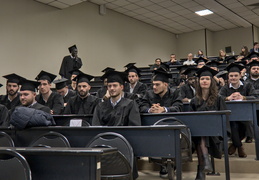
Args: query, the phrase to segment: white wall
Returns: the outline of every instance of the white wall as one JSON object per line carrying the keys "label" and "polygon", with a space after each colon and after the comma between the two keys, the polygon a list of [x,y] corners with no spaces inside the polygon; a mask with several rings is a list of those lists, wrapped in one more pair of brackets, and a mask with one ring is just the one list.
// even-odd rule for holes
{"label": "white wall", "polygon": [[[0,30],[1,38],[0,50],[1,56],[1,64],[0,68],[1,76],[7,74],[14,72],[29,79],[34,79],[39,72],[43,70],[56,74],[58,74],[61,62],[64,56],[69,54],[67,48],[73,44],[77,44],[79,52],[79,56],[83,61],[82,71],[94,75],[101,75],[100,71],[107,66],[114,67],[118,70],[123,70],[123,66],[129,62],[137,62],[137,66],[146,66],[153,63],[156,57],[160,57],[163,59],[168,60],[171,53],[176,51],[175,35],[155,27],[107,9],[107,14],[103,16],[99,15],[99,8],[97,5],[87,2],[82,3],[63,10],[58,9],[30,0],[2,0],[0,8],[0,22],[1,26]],[[5,79],[0,78],[0,83],[5,84]],[[1,88],[1,93],[4,93],[4,88]]]}
{"label": "white wall", "polygon": [[232,47],[232,51],[236,52],[235,53],[235,54],[239,54],[241,51],[241,47],[245,45],[246,46],[248,46],[248,48],[252,48],[253,41],[252,38],[252,27],[248,28],[239,28],[222,31],[217,32],[213,32],[213,39],[212,37],[213,44],[213,48],[211,52],[213,54],[218,55],[219,50],[221,49],[225,50],[225,47],[230,46]]}
{"label": "white wall", "polygon": [[205,35],[204,30],[198,30],[200,31],[189,32],[191,33],[186,33],[178,35],[178,37],[176,43],[177,55],[178,59],[183,58],[187,58],[188,53],[192,53],[197,55],[198,50],[201,49],[205,54]]}

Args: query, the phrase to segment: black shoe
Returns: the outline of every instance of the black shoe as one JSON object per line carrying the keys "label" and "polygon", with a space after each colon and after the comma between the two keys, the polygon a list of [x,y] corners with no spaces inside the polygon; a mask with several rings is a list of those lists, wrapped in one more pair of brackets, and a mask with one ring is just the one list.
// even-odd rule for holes
{"label": "black shoe", "polygon": [[159,174],[160,172],[160,177],[163,178],[167,178],[168,176],[168,172],[166,166],[160,166],[161,168]]}
{"label": "black shoe", "polygon": [[252,143],[253,139],[252,137],[247,137],[245,141],[247,143]]}

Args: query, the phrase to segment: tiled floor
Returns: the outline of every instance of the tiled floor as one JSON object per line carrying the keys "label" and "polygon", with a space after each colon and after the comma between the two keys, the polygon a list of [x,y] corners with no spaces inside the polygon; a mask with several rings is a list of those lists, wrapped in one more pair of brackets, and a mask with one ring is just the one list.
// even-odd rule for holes
{"label": "tiled floor", "polygon": [[[230,175],[231,179],[232,180],[259,180],[259,171],[258,169],[258,174],[251,174],[245,173],[239,174],[241,173],[233,173]],[[161,180],[163,179],[159,177],[159,172],[157,171],[140,171],[138,180]],[[196,175],[196,173],[194,172],[184,172],[182,175],[182,179],[185,180],[194,180]],[[206,176],[206,180],[225,180],[225,174],[223,173],[222,172],[220,176]]]}

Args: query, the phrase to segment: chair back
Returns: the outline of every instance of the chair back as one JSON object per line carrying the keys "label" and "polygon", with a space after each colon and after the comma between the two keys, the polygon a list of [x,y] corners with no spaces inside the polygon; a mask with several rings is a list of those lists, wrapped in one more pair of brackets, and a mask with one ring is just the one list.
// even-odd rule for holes
{"label": "chair back", "polygon": [[31,171],[27,161],[26,160],[22,155],[15,151],[8,149],[4,149],[6,150],[0,150],[0,179],[5,180],[30,180],[32,179],[31,175]]}
{"label": "chair back", "polygon": [[[181,147],[182,156],[183,160],[190,161],[192,161],[192,146],[191,133],[189,128],[187,127],[183,129],[181,129],[181,135],[180,139]],[[161,119],[154,124],[155,125],[185,125],[182,121],[174,117],[169,117]]]}
{"label": "chair back", "polygon": [[48,132],[35,139],[30,145],[32,147],[70,147],[70,144],[67,138],[63,135],[57,132],[49,131],[51,132]]}
{"label": "chair back", "polygon": [[1,131],[0,134],[0,147],[14,147],[14,145],[15,147],[14,142],[10,136],[6,133]]}
{"label": "chair back", "polygon": [[126,138],[121,135],[117,133],[111,132],[107,132],[105,133],[101,133],[96,136],[88,143],[87,147],[104,147],[108,148],[111,147],[115,147],[118,149],[118,153],[115,155],[106,155],[102,157],[101,170],[102,178],[107,177],[105,178],[120,179],[132,179],[132,172],[134,159],[134,155],[133,150],[130,144],[126,139]]}

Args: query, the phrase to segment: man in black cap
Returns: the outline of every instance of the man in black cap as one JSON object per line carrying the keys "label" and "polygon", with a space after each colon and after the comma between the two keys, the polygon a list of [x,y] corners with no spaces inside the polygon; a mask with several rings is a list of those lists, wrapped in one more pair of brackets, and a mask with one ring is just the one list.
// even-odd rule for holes
{"label": "man in black cap", "polygon": [[70,98],[65,109],[64,114],[93,114],[94,109],[99,100],[96,96],[90,95],[90,93],[89,92],[91,88],[90,84],[90,80],[93,79],[93,76],[86,74],[81,72],[75,79],[77,83],[77,95],[73,97]]}
{"label": "man in black cap", "polygon": [[190,100],[194,97],[195,93],[195,88],[197,81],[197,77],[195,75],[196,71],[197,73],[198,68],[193,67],[189,67],[191,68],[188,68],[183,72],[187,77],[186,83],[180,87],[179,91],[180,91],[181,98],[183,102],[190,102]]}
{"label": "man in black cap", "polygon": [[147,89],[147,86],[139,81],[140,73],[140,69],[137,68],[137,67],[133,65],[129,67],[128,68],[125,72],[128,74],[128,79],[129,83],[125,83],[124,92],[127,92],[135,94],[140,98],[142,98],[144,95]]}
{"label": "man in black cap", "polygon": [[196,59],[195,62],[197,64],[197,68],[202,68],[208,61],[208,60],[202,57],[200,57]]}
{"label": "man in black cap", "polygon": [[[240,65],[233,63],[232,63],[225,68],[229,72],[228,75],[229,84],[227,84],[221,88],[219,93],[226,101],[239,100],[245,100],[250,96],[254,97],[255,95],[255,90],[252,84],[245,82],[243,82],[239,79],[241,79],[241,74],[240,72],[244,67]],[[238,149],[238,153],[239,157],[243,158],[247,157],[246,153],[244,151],[241,140],[245,137],[246,134],[252,134],[252,132],[247,132],[251,130],[248,123],[247,122],[237,121],[232,121],[230,122],[231,128],[231,137],[233,144],[231,144],[227,152],[231,155],[235,153],[236,149]]]}
{"label": "man in black cap", "polygon": [[39,82],[40,82],[39,89],[40,95],[39,93],[36,97],[36,101],[41,104],[47,106],[51,109],[51,114],[55,114],[55,115],[63,113],[64,103],[63,97],[56,92],[52,92],[51,88],[51,84],[56,77],[56,75],[49,73],[45,71],[41,71],[35,79]]}
{"label": "man in black cap", "polygon": [[107,89],[107,77],[104,78],[105,72],[106,73],[109,71],[113,71],[116,69],[109,67],[106,68],[101,71],[104,73],[104,75],[99,78],[103,81],[103,85],[99,90],[98,88],[96,96],[101,99],[104,99],[109,98],[109,93]]}
{"label": "man in black cap", "polygon": [[124,83],[127,79],[127,74],[124,72],[113,71],[109,71],[105,74],[104,78],[107,78],[107,86],[110,96],[110,98],[102,102],[97,105],[93,115],[93,118],[92,125],[111,126],[140,126],[141,124],[140,114],[139,111],[138,106],[135,101],[132,100],[127,98],[123,98],[122,96],[124,85]]}
{"label": "man in black cap", "polygon": [[67,56],[64,57],[61,65],[59,73],[61,76],[62,77],[66,78],[70,80],[71,75],[70,71],[75,70],[77,70],[81,68],[82,64],[81,58],[78,57],[78,52],[77,47],[78,46],[74,45],[68,48],[71,55]]}
{"label": "man in black cap", "polygon": [[8,110],[14,109],[15,107],[20,105],[19,94],[19,81],[23,79],[25,79],[24,78],[20,76],[13,73],[14,74],[10,74],[3,76],[3,77],[7,79],[6,86],[6,90],[7,94],[0,97],[0,104],[2,104],[6,106]]}
{"label": "man in black cap", "polygon": [[82,72],[79,70],[72,70],[71,72],[70,70],[71,76],[70,80],[71,82],[70,84],[68,81],[69,86],[68,84],[68,89],[76,91],[77,89],[76,90],[77,86],[76,80],[73,79],[76,79],[76,75],[77,76]]}
{"label": "man in black cap", "polygon": [[182,106],[183,106],[182,102],[178,93],[178,91],[174,91],[169,88],[169,79],[171,76],[171,74],[169,74],[162,68],[160,68],[154,72],[155,74],[153,78],[152,79],[153,89],[146,92],[146,93],[142,99],[141,102],[140,108],[140,112],[145,113],[154,113],[173,112],[177,112],[182,111]]}
{"label": "man in black cap", "polygon": [[20,92],[20,101],[22,106],[32,108],[39,110],[41,110],[45,112],[50,113],[51,111],[49,107],[43,105],[38,103],[36,100],[36,95],[37,89],[40,84],[40,82],[27,80],[22,80],[20,83],[21,87]]}
{"label": "man in black cap", "polygon": [[246,78],[246,82],[251,82],[249,83],[253,84],[254,87],[256,91],[257,96],[259,96],[259,62],[255,60],[254,60],[248,64],[249,68],[249,76],[247,80]]}
{"label": "man in black cap", "polygon": [[61,79],[59,79],[52,82],[56,85],[56,89],[59,94],[63,97],[64,103],[64,107],[66,107],[68,100],[72,97],[76,95],[76,92],[70,89],[68,89],[68,84],[67,86],[68,79],[64,78]]}

